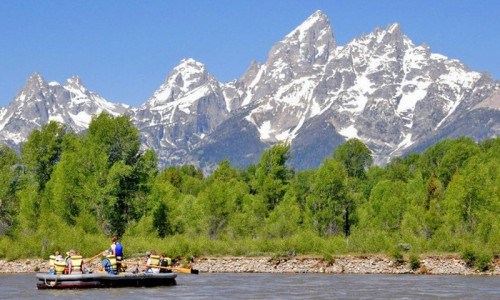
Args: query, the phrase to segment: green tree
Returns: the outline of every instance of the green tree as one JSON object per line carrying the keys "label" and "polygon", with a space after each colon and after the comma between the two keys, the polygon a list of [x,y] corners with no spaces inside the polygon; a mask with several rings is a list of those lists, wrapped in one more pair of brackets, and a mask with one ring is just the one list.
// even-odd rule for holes
{"label": "green tree", "polygon": [[394,233],[399,230],[408,205],[407,191],[405,182],[398,181],[382,180],[373,189],[368,202],[364,205],[367,212],[362,221],[364,228],[373,228]]}
{"label": "green tree", "polygon": [[321,235],[334,235],[344,231],[344,227],[345,223],[344,218],[346,216],[345,211],[347,205],[346,196],[346,183],[347,173],[342,163],[328,157],[316,172],[314,181],[312,187],[312,192],[307,200],[312,226]]}
{"label": "green tree", "polygon": [[290,237],[298,231],[300,220],[301,218],[300,207],[295,198],[290,194],[286,194],[282,202],[280,202],[276,208],[271,212],[267,220],[265,229],[268,237],[273,238],[281,238]]}
{"label": "green tree", "polygon": [[371,150],[363,144],[360,140],[356,139],[349,139],[344,145],[340,145],[335,149],[333,157],[337,160],[343,163],[347,171],[348,176],[353,177],[360,178],[364,178],[366,174],[364,170],[372,164]]}
{"label": "green tree", "polygon": [[236,180],[232,180],[228,182],[215,182],[207,187],[199,194],[198,199],[204,211],[206,228],[210,237],[214,238],[218,236],[222,233],[225,233],[231,217],[241,206],[244,197],[248,192],[248,187],[243,183]]}
{"label": "green tree", "polygon": [[59,161],[64,147],[64,138],[66,134],[66,127],[52,120],[49,124],[42,126],[41,130],[34,130],[28,137],[27,142],[20,148],[23,171],[20,177],[19,188],[17,192],[17,196],[19,200],[19,212],[17,219],[20,225],[21,235],[25,237],[35,232],[39,224],[42,201],[46,183],[50,180],[54,168]]}
{"label": "green tree", "polygon": [[478,145],[470,138],[462,138],[451,141],[450,145],[446,152],[443,156],[440,163],[436,170],[439,177],[445,186],[449,183],[452,177],[462,166],[469,158],[479,153],[480,149]]}
{"label": "green tree", "polygon": [[255,180],[253,184],[255,190],[267,200],[269,209],[274,209],[284,196],[289,182],[293,175],[293,170],[286,167],[286,163],[289,157],[290,144],[279,143],[264,152],[259,163],[256,168],[255,175]]}
{"label": "green tree", "polygon": [[54,167],[59,160],[63,149],[63,140],[66,133],[66,127],[63,125],[52,120],[49,124],[42,126],[42,130],[34,130],[28,137],[27,142],[20,148],[22,160],[26,168],[26,172],[34,174],[34,178],[37,180],[39,193],[44,190],[45,184],[49,181]]}
{"label": "green tree", "polygon": [[138,130],[133,124],[129,116],[122,116],[114,117],[105,113],[103,113],[98,116],[93,118],[89,126],[87,136],[94,144],[99,145],[104,152],[108,155],[108,162],[110,167],[115,163],[121,161],[127,165],[134,165],[138,159],[140,140]]}
{"label": "green tree", "polygon": [[18,200],[16,196],[16,192],[18,188],[20,172],[20,168],[18,167],[19,159],[16,153],[11,149],[5,145],[0,145],[0,236],[6,234],[13,224],[18,204]]}
{"label": "green tree", "polygon": [[153,213],[153,226],[155,227],[159,237],[162,238],[173,233],[172,230],[169,220],[168,213],[168,209],[165,203],[164,202],[160,202],[158,206],[156,208]]}

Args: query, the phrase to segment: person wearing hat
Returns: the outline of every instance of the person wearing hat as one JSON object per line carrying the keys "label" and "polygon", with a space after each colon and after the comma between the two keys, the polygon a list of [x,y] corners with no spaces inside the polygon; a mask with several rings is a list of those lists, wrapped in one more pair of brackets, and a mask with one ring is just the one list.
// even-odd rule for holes
{"label": "person wearing hat", "polygon": [[117,274],[117,270],[116,259],[114,256],[115,255],[110,255],[110,251],[106,250],[102,252],[103,259],[102,263],[102,267],[105,272],[109,274],[115,275]]}

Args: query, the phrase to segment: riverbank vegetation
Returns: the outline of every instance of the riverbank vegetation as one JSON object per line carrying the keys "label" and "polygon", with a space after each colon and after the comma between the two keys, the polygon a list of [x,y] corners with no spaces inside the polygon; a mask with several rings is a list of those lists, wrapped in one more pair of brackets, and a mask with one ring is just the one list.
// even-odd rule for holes
{"label": "riverbank vegetation", "polygon": [[222,161],[210,176],[206,176],[198,169],[189,165],[158,170],[157,155],[151,150],[141,151],[139,133],[127,116],[114,117],[104,114],[94,118],[85,134],[74,134],[61,124],[53,122],[32,133],[18,154],[6,146],[0,146],[0,258],[46,257],[57,250],[76,249],[86,256],[91,256],[107,247],[112,234],[121,237],[128,255],[152,249],[176,256],[235,255],[240,256],[314,254],[328,258],[335,254],[356,253],[462,253],[473,263],[479,263],[499,253],[500,243],[500,175],[500,138],[492,139],[477,143],[468,138],[440,141],[423,153],[395,159],[384,167],[373,166],[371,152],[363,143],[353,138],[340,147],[315,170],[295,171],[286,165],[291,151],[288,144],[278,144],[264,152],[259,162],[244,169],[236,169],[227,161]]}

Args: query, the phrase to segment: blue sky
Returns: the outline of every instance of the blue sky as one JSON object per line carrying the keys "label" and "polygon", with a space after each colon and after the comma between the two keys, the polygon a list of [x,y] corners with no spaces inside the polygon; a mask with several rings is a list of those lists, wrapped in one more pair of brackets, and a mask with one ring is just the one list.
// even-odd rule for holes
{"label": "blue sky", "polygon": [[33,72],[38,71],[48,81],[63,81],[73,75],[80,76],[86,87],[111,101],[139,105],[149,97],[181,59],[191,57],[205,64],[210,72],[223,82],[242,76],[253,59],[264,62],[271,47],[318,9],[329,17],[338,45],[343,45],[355,37],[396,22],[401,24],[403,32],[416,44],[426,43],[431,47],[431,51],[461,60],[473,70],[490,72],[497,80],[500,76],[500,1],[492,0],[330,0],[193,0],[145,1],[91,0],[56,1],[52,0],[1,0],[0,8],[0,106],[6,107]]}

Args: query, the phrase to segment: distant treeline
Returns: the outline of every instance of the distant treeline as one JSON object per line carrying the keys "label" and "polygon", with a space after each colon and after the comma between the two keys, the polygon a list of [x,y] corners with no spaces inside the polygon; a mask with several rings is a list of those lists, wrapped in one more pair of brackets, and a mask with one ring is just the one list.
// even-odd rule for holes
{"label": "distant treeline", "polygon": [[128,255],[155,249],[173,256],[232,255],[268,255],[318,254],[326,256],[345,253],[390,253],[401,250],[413,253],[446,252],[480,252],[491,257],[500,251],[500,139],[496,138],[477,143],[468,138],[441,141],[423,153],[395,159],[385,167],[372,166],[371,152],[360,140],[352,139],[336,149],[317,169],[296,172],[287,165],[290,149],[288,144],[278,144],[264,152],[259,163],[244,169],[234,169],[228,161],[223,161],[208,178],[198,169],[190,165],[171,167],[159,171],[156,152],[140,150],[140,135],[128,116],[113,117],[103,113],[93,119],[86,133],[78,136],[59,123],[52,122],[32,132],[18,154],[7,146],[0,146],[0,258],[45,257],[57,250],[76,249],[88,257],[109,246],[109,237],[115,235],[121,238]]}

